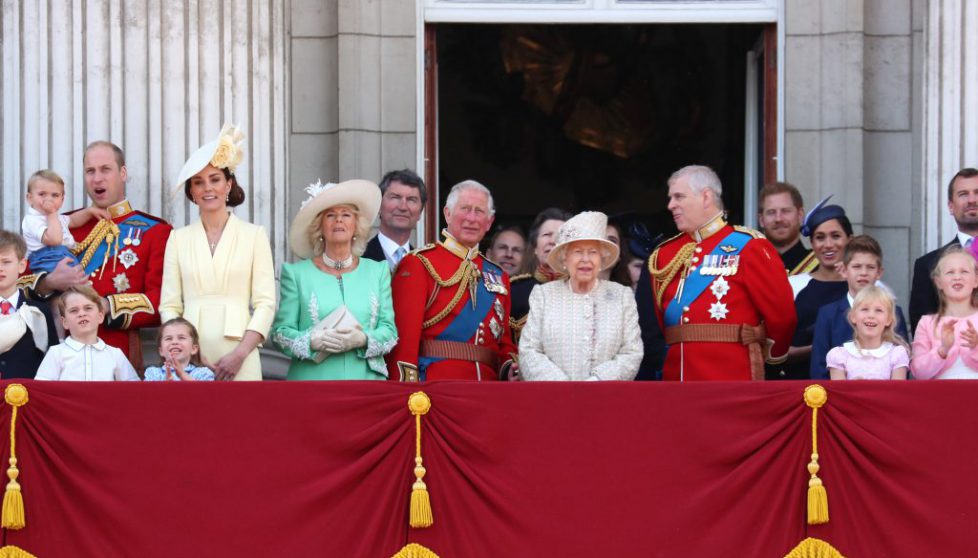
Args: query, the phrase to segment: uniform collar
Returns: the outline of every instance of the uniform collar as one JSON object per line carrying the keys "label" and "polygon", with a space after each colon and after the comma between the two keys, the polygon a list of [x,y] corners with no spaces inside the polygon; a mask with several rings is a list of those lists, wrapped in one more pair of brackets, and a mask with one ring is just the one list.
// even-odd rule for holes
{"label": "uniform collar", "polygon": [[87,345],[75,339],[69,335],[65,338],[64,343],[70,348],[78,352],[82,351],[86,346],[90,346],[95,349],[100,351],[104,349],[106,346],[105,342],[100,338],[98,338],[95,344]]}
{"label": "uniform collar", "polygon": [[117,218],[125,216],[133,212],[134,211],[131,206],[127,199],[121,201],[108,207],[107,209],[112,218]]}
{"label": "uniform collar", "polygon": [[447,230],[443,230],[442,233],[444,237],[440,244],[453,254],[464,260],[474,260],[479,254],[478,247],[470,248],[462,244],[450,234]]}
{"label": "uniform collar", "polygon": [[720,230],[727,225],[722,210],[718,214],[696,230],[691,233],[696,242],[702,242]]}

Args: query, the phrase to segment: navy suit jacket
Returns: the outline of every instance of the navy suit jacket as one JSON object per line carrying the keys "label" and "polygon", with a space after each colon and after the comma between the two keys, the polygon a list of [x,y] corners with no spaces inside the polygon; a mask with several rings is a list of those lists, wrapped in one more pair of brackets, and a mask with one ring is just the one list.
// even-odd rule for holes
{"label": "navy suit jacket", "polygon": [[[382,246],[379,240],[379,237],[375,235],[367,244],[362,257],[373,260],[386,263],[388,262]],[[413,250],[412,246],[408,247]]]}
{"label": "navy suit jacket", "polygon": [[[829,374],[826,364],[827,353],[832,349],[853,340],[853,329],[847,317],[850,307],[847,296],[820,308],[815,322],[810,365],[810,374],[812,379],[829,379]],[[897,305],[896,310],[897,323],[896,331],[904,340],[908,340],[907,327],[902,309]]]}
{"label": "navy suit jacket", "polygon": [[[35,346],[32,333],[29,328],[22,337],[7,351],[0,354],[0,376],[4,379],[14,378],[33,379],[45,354]],[[43,301],[28,300],[22,289],[18,303],[18,308],[25,304],[38,308],[45,317],[48,331],[47,337],[49,347],[58,344],[59,340],[49,305]]]}

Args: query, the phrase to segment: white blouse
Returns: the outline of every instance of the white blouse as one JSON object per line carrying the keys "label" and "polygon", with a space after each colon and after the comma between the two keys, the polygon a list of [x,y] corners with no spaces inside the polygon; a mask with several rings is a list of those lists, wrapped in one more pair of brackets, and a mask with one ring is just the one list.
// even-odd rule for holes
{"label": "white blouse", "polygon": [[636,375],[643,356],[643,351],[636,304],[633,291],[625,286],[600,279],[589,294],[574,294],[566,279],[538,285],[530,293],[528,318],[520,337],[519,350],[520,373],[525,380],[632,380]]}

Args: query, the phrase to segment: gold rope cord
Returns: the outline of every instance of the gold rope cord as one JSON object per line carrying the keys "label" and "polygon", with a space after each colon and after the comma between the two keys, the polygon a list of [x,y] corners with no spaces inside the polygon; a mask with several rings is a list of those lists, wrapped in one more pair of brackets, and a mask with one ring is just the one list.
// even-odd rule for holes
{"label": "gold rope cord", "polygon": [[413,483],[410,504],[410,514],[409,525],[414,528],[427,528],[433,524],[433,516],[426,484],[423,479],[426,473],[421,454],[421,416],[427,413],[431,407],[430,398],[423,392],[419,391],[414,393],[409,397],[408,406],[411,413],[415,416],[416,436],[416,452],[414,473],[417,480]]}
{"label": "gold rope cord", "polygon": [[455,294],[448,304],[436,315],[423,322],[423,328],[428,328],[444,319],[459,303],[471,284],[478,280],[479,270],[471,260],[465,259],[453,275],[447,280],[442,279],[428,259],[420,254],[415,254],[434,279],[438,287],[446,287],[458,285]]}
{"label": "gold rope cord", "polygon": [[16,441],[15,430],[19,407],[25,405],[28,401],[28,390],[21,384],[9,384],[5,390],[4,399],[12,408],[10,424],[10,450],[9,467],[7,471],[9,482],[7,483],[0,512],[0,526],[14,530],[21,529],[26,526],[23,498],[21,487],[17,480],[19,475],[18,462],[16,455]]}
{"label": "gold rope cord", "polygon": [[655,296],[657,305],[661,308],[663,294],[667,287],[681,270],[690,263],[690,259],[695,252],[696,242],[689,242],[681,247],[677,253],[669,263],[661,268],[656,268],[659,251],[657,248],[654,252],[649,262],[649,270],[655,283]]}
{"label": "gold rope cord", "polygon": [[822,481],[817,474],[820,470],[817,440],[817,423],[818,409],[827,402],[827,393],[824,387],[818,384],[809,386],[805,389],[803,398],[805,402],[812,410],[811,430],[812,434],[812,449],[811,460],[807,467],[810,476],[807,501],[808,524],[813,525],[829,523],[829,515],[826,489]]}
{"label": "gold rope cord", "polygon": [[[101,219],[93,228],[83,241],[77,242],[71,250],[75,255],[85,252],[80,261],[82,268],[86,268],[90,262],[98,248],[109,235],[117,239],[120,235],[120,228],[111,220]],[[107,246],[107,251],[111,248]]]}

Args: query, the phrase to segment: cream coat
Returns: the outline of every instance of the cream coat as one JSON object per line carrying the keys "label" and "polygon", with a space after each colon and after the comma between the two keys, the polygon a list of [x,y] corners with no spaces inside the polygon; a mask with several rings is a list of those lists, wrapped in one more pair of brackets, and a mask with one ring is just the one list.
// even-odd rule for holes
{"label": "cream coat", "polygon": [[[231,214],[212,257],[205,232],[200,220],[173,232],[168,241],[165,255],[160,310],[162,322],[180,315],[195,325],[200,335],[202,357],[212,364],[235,348],[247,329],[266,337],[275,315],[276,293],[273,258],[268,237],[264,228],[244,221]],[[260,380],[262,376],[257,348],[246,358],[236,380]]]}

